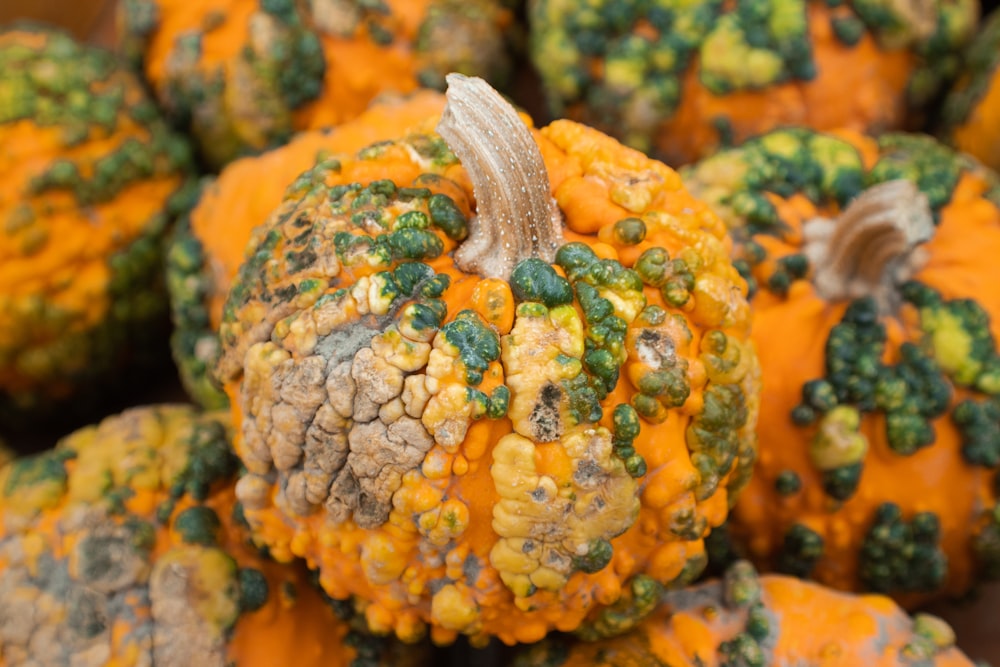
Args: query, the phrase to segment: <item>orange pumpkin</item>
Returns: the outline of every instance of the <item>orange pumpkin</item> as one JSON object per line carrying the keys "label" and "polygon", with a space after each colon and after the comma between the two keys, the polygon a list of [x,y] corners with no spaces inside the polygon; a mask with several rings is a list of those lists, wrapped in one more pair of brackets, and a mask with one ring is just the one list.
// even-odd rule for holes
{"label": "orange pumpkin", "polygon": [[227,165],[216,179],[207,184],[191,214],[177,225],[167,252],[167,282],[174,328],[171,340],[172,349],[185,389],[200,404],[210,409],[227,404],[225,394],[208,373],[219,352],[218,334],[224,301],[244,257],[244,249],[255,226],[264,222],[270,212],[280,204],[285,188],[303,171],[314,165],[318,157],[326,153],[353,152],[380,139],[402,134],[411,126],[440,113],[444,105],[444,96],[434,91],[419,91],[407,96],[383,96],[358,117],[341,125],[335,130],[319,130],[300,133],[286,145],[259,156],[243,158]]}
{"label": "orange pumpkin", "polygon": [[536,641],[551,629],[572,630],[586,622],[621,627],[629,613],[617,610],[649,599],[661,585],[690,580],[704,567],[703,535],[723,521],[753,459],[757,372],[749,336],[745,284],[731,264],[724,226],[712,212],[685,192],[675,172],[587,127],[563,120],[536,132],[481,80],[451,75],[450,101],[438,129],[376,144],[353,155],[329,156],[295,181],[267,223],[257,228],[224,309],[217,376],[224,381],[239,431],[235,447],[248,472],[236,487],[257,540],[280,559],[305,558],[331,597],[363,599],[370,628],[411,640],[427,632],[439,644],[466,634],[477,644],[497,635],[503,642]]}
{"label": "orange pumpkin", "polygon": [[966,50],[962,74],[944,101],[940,131],[940,136],[961,150],[974,156],[993,169],[1000,170],[1000,12],[994,11],[983,23],[977,35]]}
{"label": "orange pumpkin", "polygon": [[974,0],[916,2],[791,0],[760,2],[706,0],[681,4],[662,1],[595,0],[583,6],[574,0],[532,0],[528,3],[531,59],[541,76],[553,114],[586,122],[672,164],[685,164],[726,146],[784,125],[800,124],[819,129],[889,130],[905,127],[909,114],[919,114],[955,70],[958,51],[974,33],[979,4]]}
{"label": "orange pumpkin", "polygon": [[512,667],[614,667],[657,665],[676,667],[791,667],[799,665],[822,665],[826,667],[902,667],[916,664],[938,667],[973,667],[973,663],[955,644],[954,630],[941,619],[924,613],[911,618],[887,596],[843,593],[791,577],[775,575],[758,576],[750,564],[744,561],[730,565],[722,579],[663,594],[655,611],[626,636],[594,642],[573,642],[552,638],[519,654]]}
{"label": "orange pumpkin", "polygon": [[505,33],[514,15],[497,0],[388,0],[372,2],[265,0],[128,0],[121,5],[120,19],[123,48],[142,68],[158,98],[171,117],[190,129],[210,166],[220,167],[233,158],[285,143],[295,131],[337,125],[360,114],[378,94],[385,92],[409,93],[422,86],[443,87],[445,73],[455,71],[484,76],[499,83],[508,77],[510,66]]}
{"label": "orange pumpkin", "polygon": [[809,130],[785,130],[768,134],[704,160],[684,172],[687,186],[716,205],[736,236],[741,268],[758,289],[752,299],[753,327],[764,379],[758,432],[760,451],[751,482],[734,509],[731,528],[748,555],[764,567],[813,578],[835,587],[889,593],[908,605],[933,595],[964,593],[978,577],[1000,575],[1000,532],[997,479],[1000,468],[1000,293],[995,289],[1000,242],[1000,181],[994,174],[925,135],[887,134],[875,139],[850,132],[820,133]]}
{"label": "orange pumpkin", "polygon": [[[0,665],[143,665],[204,667],[298,665],[310,667],[349,666],[360,654],[381,664],[399,664],[391,644],[361,634],[340,618],[300,568],[275,564],[250,545],[232,485],[237,463],[230,453],[226,427],[217,414],[199,414],[189,406],[161,405],[132,409],[70,434],[45,453],[15,460],[0,471]],[[410,661],[421,655],[420,647],[413,647]]]}
{"label": "orange pumpkin", "polygon": [[161,238],[180,205],[191,164],[188,144],[170,132],[138,80],[107,51],[78,44],[65,34],[37,27],[0,30],[0,240],[0,429],[45,413],[85,412],[84,405],[112,387],[116,378],[146,359],[155,364],[159,347],[166,349],[167,310],[161,272]]}

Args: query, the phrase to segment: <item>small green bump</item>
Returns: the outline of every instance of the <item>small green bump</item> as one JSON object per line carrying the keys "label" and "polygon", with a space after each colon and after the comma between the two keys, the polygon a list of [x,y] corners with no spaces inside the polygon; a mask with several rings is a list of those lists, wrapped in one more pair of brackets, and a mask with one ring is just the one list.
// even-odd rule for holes
{"label": "small green bump", "polygon": [[820,535],[803,524],[795,523],[786,531],[776,565],[777,571],[801,578],[809,578],[818,561],[822,557],[824,550],[824,542]]}
{"label": "small green bump", "polygon": [[644,476],[647,471],[647,464],[642,456],[638,454],[634,454],[625,460],[625,467],[630,476],[634,478],[638,478]]}
{"label": "small green bump", "polygon": [[802,487],[801,479],[795,471],[789,470],[783,470],[776,478],[774,483],[775,489],[779,495],[786,497],[798,493]]}
{"label": "small green bump", "polygon": [[269,594],[269,584],[263,573],[258,569],[246,567],[239,569],[238,576],[240,595],[240,606],[243,613],[256,611],[263,607],[267,602]]}
{"label": "small green bump", "polygon": [[393,229],[427,229],[430,225],[430,220],[426,213],[416,210],[412,210],[404,213],[397,217],[394,224]]}
{"label": "small green bump", "polygon": [[749,610],[747,618],[746,627],[747,633],[757,641],[763,643],[769,636],[771,631],[772,625],[771,617],[761,601],[752,604]]}
{"label": "small green bump", "polygon": [[754,566],[748,561],[737,561],[728,568],[723,578],[723,600],[726,607],[732,609],[744,608],[760,601],[762,594],[761,584]]}
{"label": "small green bump", "polygon": [[722,658],[720,667],[763,667],[767,664],[766,655],[758,642],[748,633],[740,633],[731,639],[723,642],[719,646],[719,652]]}
{"label": "small green bump", "polygon": [[442,194],[433,194],[427,202],[432,224],[443,231],[448,238],[454,240],[463,240],[468,234],[468,220],[451,198]]}
{"label": "small green bump", "polygon": [[466,382],[473,386],[477,385],[483,380],[483,374],[492,362],[498,361],[500,354],[500,340],[497,334],[474,310],[463,310],[458,313],[453,320],[442,327],[440,335],[444,336],[446,341],[458,349],[460,358],[466,370]]}
{"label": "small green bump", "polygon": [[644,284],[658,288],[663,286],[672,275],[672,264],[668,251],[660,247],[654,247],[646,250],[637,258],[633,268],[638,273]]}
{"label": "small green bump", "polygon": [[210,508],[202,506],[196,506],[184,510],[176,517],[173,523],[174,530],[178,532],[185,543],[212,546],[217,545],[221,529],[221,522],[215,512]]}
{"label": "small green bump", "polygon": [[629,217],[619,220],[614,223],[613,231],[614,237],[616,242],[622,245],[635,245],[642,242],[645,238],[646,234],[646,224],[639,218],[633,217]]}
{"label": "small green bump", "polygon": [[610,562],[613,555],[613,547],[609,541],[604,539],[599,539],[593,541],[589,546],[587,553],[583,556],[574,557],[573,563],[576,570],[582,571],[588,574],[593,574],[598,572],[605,568]]}
{"label": "small green bump", "polygon": [[825,380],[813,380],[805,383],[802,387],[802,393],[803,403],[814,408],[817,411],[825,413],[835,408],[838,404],[838,400],[835,389],[831,383]]}
{"label": "small green bump", "polygon": [[511,395],[510,389],[504,385],[498,385],[491,393],[488,400],[486,412],[487,417],[493,419],[499,419],[505,417],[508,411]]}
{"label": "small green bump", "polygon": [[547,308],[551,308],[572,303],[574,299],[574,293],[572,285],[564,278],[559,275],[552,266],[537,258],[529,258],[518,263],[513,270],[510,279],[510,284],[514,296],[518,302],[538,302],[544,304]]}

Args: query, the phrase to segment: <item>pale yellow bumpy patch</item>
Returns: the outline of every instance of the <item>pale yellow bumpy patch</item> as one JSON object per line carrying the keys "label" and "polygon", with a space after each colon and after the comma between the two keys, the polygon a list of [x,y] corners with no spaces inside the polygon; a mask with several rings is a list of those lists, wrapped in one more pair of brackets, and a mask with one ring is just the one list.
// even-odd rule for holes
{"label": "pale yellow bumpy patch", "polygon": [[510,334],[501,338],[502,358],[506,373],[506,383],[512,393],[508,415],[516,433],[538,442],[555,442],[575,423],[569,411],[569,398],[561,385],[562,381],[572,379],[583,371],[581,359],[585,350],[583,322],[573,306],[559,306],[547,311],[540,304],[530,303],[518,308],[515,324]]}
{"label": "pale yellow bumpy patch", "polygon": [[627,472],[622,461],[613,453],[611,432],[604,428],[579,426],[566,432],[559,442],[571,464],[560,471],[538,471],[536,444],[523,436],[510,434],[500,439],[494,448],[491,472],[500,499],[493,509],[493,529],[501,537],[490,552],[490,563],[498,570],[505,585],[519,598],[529,596],[535,589],[560,590],[575,569],[574,559],[585,557],[596,540],[609,540],[627,530],[637,518],[640,506],[636,481]]}

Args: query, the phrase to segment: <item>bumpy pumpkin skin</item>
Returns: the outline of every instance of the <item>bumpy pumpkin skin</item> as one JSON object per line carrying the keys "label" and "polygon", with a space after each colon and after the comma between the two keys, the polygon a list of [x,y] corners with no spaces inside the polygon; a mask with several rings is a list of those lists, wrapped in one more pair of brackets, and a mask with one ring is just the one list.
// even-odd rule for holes
{"label": "bumpy pumpkin skin", "polygon": [[124,49],[142,68],[163,108],[191,131],[209,165],[219,167],[234,158],[285,143],[295,131],[335,126],[360,114],[380,92],[409,93],[422,86],[443,88],[445,73],[455,71],[482,76],[499,83],[508,77],[511,66],[504,33],[513,20],[513,13],[496,0],[388,0],[368,3],[357,0],[312,0],[306,3],[289,0],[123,0],[119,19]]}
{"label": "bumpy pumpkin skin", "polygon": [[[484,224],[487,202],[476,200],[469,174],[438,134],[417,133],[319,164],[296,182],[266,225],[259,226],[224,310],[219,368],[240,430],[235,447],[248,472],[236,488],[256,537],[278,558],[305,557],[331,597],[364,599],[369,626],[411,641],[430,629],[431,640],[444,645],[464,633],[477,644],[494,635],[504,642],[537,641],[550,629],[577,630],[584,624],[596,635],[620,632],[645,611],[660,586],[690,580],[705,566],[703,535],[724,519],[753,459],[758,370],[747,332],[746,286],[728,260],[729,244],[719,218],[684,191],[675,172],[585,126],[562,120],[528,136],[540,147],[549,181],[532,181],[565,222],[564,241],[553,266],[537,258],[518,263],[510,281],[458,270],[455,255]],[[489,257],[503,255],[506,242],[498,239],[486,248]],[[514,128],[497,127],[496,137],[510,136]]]}
{"label": "bumpy pumpkin skin", "polygon": [[0,423],[52,408],[55,401],[79,397],[83,387],[107,381],[137,355],[166,342],[167,302],[162,283],[162,237],[183,193],[191,160],[186,142],[169,132],[138,80],[109,52],[77,44],[67,35],[38,28],[18,28],[0,32],[0,276]]}
{"label": "bumpy pumpkin skin", "polygon": [[[1000,360],[996,344],[1000,331],[1000,296],[994,288],[1000,242],[1000,189],[995,175],[925,135],[887,134],[876,140],[851,132],[830,133],[790,130],[772,133],[702,161],[683,173],[688,188],[715,205],[736,234],[741,267],[757,288],[752,300],[753,330],[765,379],[758,428],[760,451],[752,479],[734,510],[730,527],[747,554],[764,567],[815,579],[838,588],[888,593],[908,606],[933,595],[964,593],[977,578],[1000,575],[1000,531],[997,484],[1000,465]],[[830,298],[816,286],[819,266],[803,255],[815,218],[835,218],[864,189],[896,179],[917,190],[899,200],[919,201],[922,192],[930,206],[929,241],[916,246],[914,271],[906,280],[885,282],[890,304],[879,312],[869,290],[852,298]],[[872,235],[861,247],[893,247],[894,239]]]}
{"label": "bumpy pumpkin skin", "polygon": [[686,164],[727,145],[785,125],[799,124],[823,130],[842,128],[875,131],[903,128],[908,115],[919,112],[957,67],[956,55],[975,29],[979,5],[973,1],[916,3],[871,1],[825,2],[818,0],[784,0],[725,3],[715,0],[679,5],[661,0],[650,2],[603,0],[582,5],[574,0],[533,0],[529,1],[530,55],[544,82],[553,114],[586,122],[672,165]]}
{"label": "bumpy pumpkin skin", "polygon": [[628,635],[602,641],[570,643],[553,638],[529,649],[515,659],[513,667],[616,667],[666,665],[673,667],[793,667],[799,665],[822,665],[826,667],[903,667],[916,664],[939,667],[973,667],[974,663],[955,646],[955,634],[945,621],[924,613],[912,618],[887,596],[848,594],[788,576],[773,575],[759,576],[747,561],[732,564],[721,579],[663,595],[656,610]]}
{"label": "bumpy pumpkin skin", "polygon": [[207,183],[190,215],[181,221],[172,233],[167,252],[167,283],[174,326],[171,341],[172,351],[185,389],[198,403],[207,408],[223,407],[228,402],[225,394],[208,372],[217,359],[219,347],[218,335],[224,301],[244,259],[244,250],[254,227],[262,223],[281,202],[285,189],[301,173],[314,165],[320,155],[344,152],[352,153],[378,140],[403,134],[408,128],[440,113],[444,106],[444,96],[434,91],[422,90],[407,96],[384,95],[359,116],[331,130],[318,130],[299,133],[287,144],[259,156],[242,158],[227,165],[216,178]]}
{"label": "bumpy pumpkin skin", "polygon": [[384,641],[363,637],[342,620],[300,569],[268,561],[251,544],[232,488],[236,467],[222,413],[198,413],[190,406],[160,405],[134,408],[66,436],[52,451],[16,460],[0,470],[0,630],[0,665],[56,665],[271,666],[275,665],[348,666],[359,654],[378,659]]}
{"label": "bumpy pumpkin skin", "polygon": [[963,72],[944,102],[940,135],[957,148],[972,155],[995,170],[1000,170],[1000,12],[994,11],[983,23],[979,32],[965,52]]}

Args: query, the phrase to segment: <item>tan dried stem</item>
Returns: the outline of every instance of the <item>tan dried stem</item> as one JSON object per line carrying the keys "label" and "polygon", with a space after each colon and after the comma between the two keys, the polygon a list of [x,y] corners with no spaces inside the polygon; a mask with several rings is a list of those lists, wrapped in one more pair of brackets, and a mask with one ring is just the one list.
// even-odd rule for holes
{"label": "tan dried stem", "polygon": [[551,193],[548,175],[541,153],[530,131],[513,107],[483,79],[452,73],[447,76],[447,103],[441,120],[436,129],[459,159],[472,181],[476,202],[476,215],[470,222],[469,236],[455,252],[455,262],[461,270],[483,276],[508,279],[515,265],[521,260],[532,257],[551,262],[562,241],[562,217]]}
{"label": "tan dried stem", "polygon": [[915,273],[926,260],[926,254],[919,246],[934,235],[933,214],[926,196],[909,180],[897,179],[870,187],[849,204],[836,219],[815,218],[804,225],[805,253],[813,270],[812,282],[819,294],[827,300],[834,301],[873,296],[883,313],[894,309],[898,301],[897,286]]}

